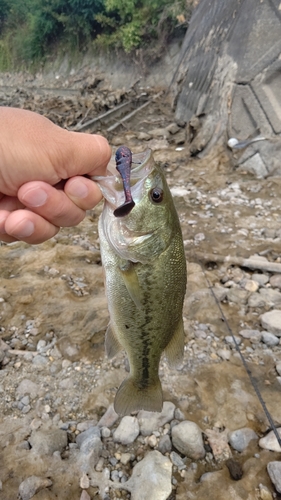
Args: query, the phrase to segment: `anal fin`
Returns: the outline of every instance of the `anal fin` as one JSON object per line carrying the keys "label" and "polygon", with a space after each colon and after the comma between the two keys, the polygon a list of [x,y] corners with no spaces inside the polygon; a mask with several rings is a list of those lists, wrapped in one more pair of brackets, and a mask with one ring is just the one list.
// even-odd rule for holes
{"label": "anal fin", "polygon": [[179,322],[169,343],[165,349],[165,354],[170,366],[175,367],[179,366],[183,359],[184,351],[184,334],[183,319],[181,318]]}
{"label": "anal fin", "polygon": [[111,323],[109,323],[109,324],[106,331],[105,338],[105,348],[106,354],[109,359],[113,358],[122,348],[122,347],[112,327]]}

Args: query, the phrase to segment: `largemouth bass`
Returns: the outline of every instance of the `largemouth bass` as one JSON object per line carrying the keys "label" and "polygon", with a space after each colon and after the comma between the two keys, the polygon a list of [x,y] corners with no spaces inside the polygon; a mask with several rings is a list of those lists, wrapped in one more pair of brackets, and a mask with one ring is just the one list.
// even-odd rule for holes
{"label": "largemouth bass", "polygon": [[151,150],[133,155],[130,179],[131,197],[135,204],[128,214],[121,216],[113,215],[117,208],[124,205],[124,192],[122,180],[115,170],[115,165],[109,164],[106,177],[97,176],[92,178],[99,184],[105,199],[103,211],[99,221],[99,233],[102,262],[105,272],[105,284],[110,316],[110,322],[106,332],[105,343],[106,352],[109,358],[114,357],[120,349],[125,349],[129,360],[130,372],[119,388],[115,397],[114,406],[116,412],[121,415],[128,415],[132,412],[142,409],[150,411],[161,411],[163,403],[162,390],[158,372],[161,354],[164,352],[171,366],[176,366],[182,359],[184,347],[184,333],[182,315],[182,309],[186,286],[186,265],[180,224],[171,194],[164,175],[160,167],[155,164]]}

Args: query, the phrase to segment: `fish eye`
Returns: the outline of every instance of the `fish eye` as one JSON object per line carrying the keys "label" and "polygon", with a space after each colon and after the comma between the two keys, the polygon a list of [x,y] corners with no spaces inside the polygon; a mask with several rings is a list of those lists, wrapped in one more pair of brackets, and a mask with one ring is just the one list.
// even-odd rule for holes
{"label": "fish eye", "polygon": [[151,188],[150,195],[151,199],[154,203],[158,203],[162,202],[164,193],[162,189],[160,188],[153,188],[152,190]]}

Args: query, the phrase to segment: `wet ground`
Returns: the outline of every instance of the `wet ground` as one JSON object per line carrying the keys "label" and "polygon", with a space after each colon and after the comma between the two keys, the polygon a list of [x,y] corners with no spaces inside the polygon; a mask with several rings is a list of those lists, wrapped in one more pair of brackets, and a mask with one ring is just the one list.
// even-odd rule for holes
{"label": "wet ground", "polygon": [[[253,429],[259,438],[267,434],[269,425],[214,299],[208,287],[207,278],[213,285],[227,319],[235,335],[276,425],[281,425],[281,387],[276,365],[281,362],[280,342],[274,345],[259,335],[248,337],[239,332],[254,330],[262,333],[260,316],[267,311],[281,308],[281,281],[268,271],[251,269],[220,262],[227,256],[247,258],[256,254],[270,262],[281,263],[281,229],[280,192],[281,178],[256,179],[248,173],[234,169],[230,151],[218,145],[204,158],[190,158],[184,127],[170,127],[174,120],[169,104],[163,95],[154,100],[150,105],[108,137],[114,148],[123,143],[137,153],[151,146],[156,160],[162,164],[174,196],[182,227],[188,270],[187,292],[183,311],[186,337],[184,362],[178,370],[171,370],[164,359],[161,364],[160,372],[166,401],[172,401],[184,419],[196,422],[204,434],[207,453],[205,458],[197,461],[180,455],[184,462],[183,469],[174,463],[171,499],[247,500],[280,498],[265,468],[270,461],[280,460],[280,453],[261,448],[256,438],[240,453],[231,447],[230,454],[242,466],[243,476],[238,482],[232,479],[223,459],[208,442],[208,430],[214,430],[218,435],[246,427]],[[83,486],[73,452],[76,438],[89,421],[95,425],[113,401],[118,386],[126,374],[125,354],[121,354],[111,362],[105,358],[103,342],[108,316],[100,258],[97,222],[102,209],[101,203],[78,227],[63,229],[51,241],[32,247],[20,242],[1,246],[0,275],[0,351],[1,359],[0,382],[0,500],[16,500],[20,483],[31,475],[50,478],[51,482],[34,495],[24,497],[45,500],[59,499],[140,498],[123,490],[110,487],[103,494],[100,485]],[[127,480],[134,466],[153,448],[157,448],[163,427],[153,447],[141,435],[128,446],[113,442],[111,435],[103,438],[102,466],[111,472],[119,469]],[[29,439],[33,431],[44,427],[65,429],[68,443],[53,453],[36,453]],[[136,458],[128,464],[117,466],[111,458],[128,451]]]}

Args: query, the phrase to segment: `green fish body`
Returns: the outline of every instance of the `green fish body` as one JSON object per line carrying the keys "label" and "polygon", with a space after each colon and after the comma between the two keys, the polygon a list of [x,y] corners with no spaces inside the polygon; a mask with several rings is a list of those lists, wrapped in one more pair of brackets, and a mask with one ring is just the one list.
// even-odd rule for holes
{"label": "green fish body", "polygon": [[105,272],[105,282],[110,318],[105,340],[106,352],[109,358],[115,356],[120,349],[125,349],[129,360],[130,372],[117,391],[114,403],[115,411],[121,415],[128,415],[132,412],[142,409],[150,411],[161,411],[163,402],[161,383],[158,374],[160,358],[164,351],[171,365],[176,366],[182,359],[184,347],[184,336],[182,310],[186,286],[186,265],[180,224],[171,194],[164,175],[160,167],[155,164],[150,150],[143,153],[134,155],[131,173],[131,191],[135,206],[128,215],[118,218],[113,215],[114,210],[121,204],[124,196],[121,179],[117,174],[109,170],[107,176],[94,178],[99,184],[105,198],[104,208],[99,221],[99,233],[102,262]]}

